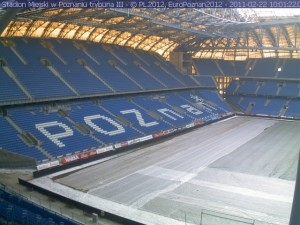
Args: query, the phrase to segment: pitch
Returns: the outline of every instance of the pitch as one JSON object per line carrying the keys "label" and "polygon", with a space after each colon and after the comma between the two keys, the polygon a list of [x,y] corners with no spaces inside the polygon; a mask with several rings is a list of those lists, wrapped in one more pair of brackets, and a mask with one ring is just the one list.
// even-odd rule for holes
{"label": "pitch", "polygon": [[146,224],[168,225],[185,224],[212,224],[243,225],[255,222],[256,225],[277,224],[283,225],[288,224],[292,204],[300,142],[300,122],[247,117],[236,117],[202,127],[186,134],[170,138],[157,144],[138,149],[106,161],[74,168],[70,170],[33,180],[29,182],[88,205]]}

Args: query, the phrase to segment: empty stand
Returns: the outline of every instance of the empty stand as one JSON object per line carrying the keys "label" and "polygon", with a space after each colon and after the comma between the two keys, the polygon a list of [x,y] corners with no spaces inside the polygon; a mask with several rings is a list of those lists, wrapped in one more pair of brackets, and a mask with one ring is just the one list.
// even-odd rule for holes
{"label": "empty stand", "polygon": [[100,64],[101,65],[93,65],[93,69],[98,72],[96,73],[117,92],[125,92],[140,91],[143,89],[140,87],[128,77],[120,72],[117,68],[118,63],[116,61],[109,51],[109,49],[104,46],[100,46],[92,43],[84,45],[86,48],[90,53]]}
{"label": "empty stand", "polygon": [[0,147],[4,150],[17,154],[32,158],[38,160],[36,161],[40,161],[44,160],[49,158],[33,146],[29,146],[23,142],[20,138],[20,132],[19,132],[10,124],[6,118],[0,115],[0,128],[1,126],[0,133]]}
{"label": "empty stand", "polygon": [[259,84],[260,88],[258,89],[257,94],[260,95],[273,96],[277,95],[278,91],[278,82],[276,81],[272,81],[273,80],[269,81],[265,81],[259,82]]}
{"label": "empty stand", "polygon": [[[167,124],[163,121],[153,117],[144,109],[132,103],[130,100],[126,99],[113,99],[115,100],[104,101],[102,102],[102,106],[104,107],[116,116],[123,117],[131,122],[132,126],[134,127],[145,134],[152,134],[152,133],[173,128],[168,124]],[[148,108],[148,110],[153,110],[150,108]]]}
{"label": "empty stand", "polygon": [[[6,128],[1,137],[2,147],[10,151],[26,155],[39,161],[47,159],[51,160],[82,152],[96,149],[121,143],[179,127],[187,126],[196,120],[207,121],[218,119],[230,112],[228,107],[225,102],[221,100],[216,91],[202,90],[190,90],[184,91],[171,92],[133,96],[127,98],[111,97],[104,99],[96,98],[92,101],[88,100],[67,101],[59,103],[53,106],[51,103],[40,104],[24,108],[20,107],[10,107],[6,118],[0,117],[1,125]],[[20,133],[24,133],[24,138],[30,138],[33,143],[31,147],[27,146],[24,141],[13,142]],[[16,126],[15,129],[10,123]],[[19,143],[20,147],[15,144]]]}
{"label": "empty stand", "polygon": [[284,115],[288,117],[296,118],[300,119],[300,100],[298,99],[292,99],[292,101],[291,99],[286,107],[286,111]]}
{"label": "empty stand", "polygon": [[15,46],[10,48],[6,47],[3,47],[4,53],[3,51],[4,57],[7,61],[8,65],[14,74],[17,78],[24,86],[34,99],[50,98],[69,97],[74,96],[74,94],[58,77],[51,73],[47,66],[43,65],[41,61],[41,55],[43,50],[42,46],[37,43],[34,44],[25,42],[21,39],[14,39]]}
{"label": "empty stand", "polygon": [[218,114],[226,113],[231,111],[230,107],[227,104],[224,100],[218,93],[216,90],[195,90],[195,93],[202,97],[206,101],[217,108],[218,110]]}
{"label": "empty stand", "polygon": [[281,87],[280,88],[280,90],[278,94],[279,96],[292,97],[300,97],[299,92],[300,94],[300,82],[290,82],[287,81],[283,82],[278,82],[277,86]]}
{"label": "empty stand", "polygon": [[132,99],[135,103],[145,109],[151,110],[153,113],[153,111],[159,115],[165,121],[166,121],[174,126],[172,127],[176,127],[184,125],[191,123],[191,119],[185,115],[179,112],[173,111],[175,110],[168,105],[163,102],[163,96],[152,96],[142,96],[140,97],[136,97]]}
{"label": "empty stand", "polygon": [[36,109],[29,110],[23,109],[13,110],[9,111],[10,117],[21,129],[30,133],[36,137],[40,142],[40,146],[50,154],[54,157],[59,157],[78,152],[85,150],[94,149],[102,145],[96,141],[88,135],[80,132],[76,129],[73,126],[65,117],[59,116],[57,112],[52,112],[46,113],[41,110],[41,108]]}
{"label": "empty stand", "polygon": [[210,121],[219,118],[220,115],[217,114],[219,109],[217,109],[219,108],[215,105],[210,104],[213,102],[209,102],[203,98],[200,94],[201,93],[189,92],[181,92],[177,95],[181,98],[182,98],[191,104],[195,107],[200,110],[201,113],[197,113],[194,115],[196,118],[197,119],[205,121]]}
{"label": "empty stand", "polygon": [[224,76],[239,77],[266,78],[295,79],[299,79],[300,63],[300,59],[288,59],[266,58],[260,59],[249,59],[242,61],[236,61],[216,59],[194,59],[194,64],[197,70],[200,75]]}
{"label": "empty stand", "polygon": [[216,88],[216,86],[217,86],[215,81],[213,77],[211,76],[204,76],[196,75],[198,76],[193,76],[193,80],[194,79],[198,82],[201,87],[207,87]]}
{"label": "empty stand", "polygon": [[[295,117],[299,113],[294,104],[295,104],[293,100],[289,100],[294,98],[296,103],[299,96],[300,89],[299,81],[285,80],[274,79],[270,80],[260,79],[259,80],[253,79],[243,79],[239,81],[232,81],[226,90],[226,97],[232,104],[236,106],[243,111],[248,114],[256,114],[280,117]],[[291,104],[291,109],[289,108],[289,104]]]}
{"label": "empty stand", "polygon": [[240,81],[240,85],[238,89],[236,91],[237,93],[250,94],[255,94],[257,89],[257,81],[255,80],[250,79],[248,80],[244,80]]}
{"label": "empty stand", "polygon": [[249,71],[247,75],[247,77],[268,77],[272,78],[276,77],[278,70],[277,63],[278,59],[268,58],[264,58],[266,59],[259,59],[253,60],[253,64],[250,66],[249,67]]}
{"label": "empty stand", "polygon": [[1,66],[0,67],[0,81],[1,79],[0,86],[0,105],[1,103],[10,102],[14,102],[18,101],[21,102],[25,100],[28,100],[28,98],[14,80],[6,74]]}
{"label": "empty stand", "polygon": [[15,224],[38,225],[43,225],[47,224],[56,225],[75,225],[79,223],[62,216],[36,204],[28,200],[21,196],[12,193],[0,188],[0,218],[3,218],[4,221],[7,221],[3,224]]}
{"label": "empty stand", "polygon": [[184,75],[174,68],[170,62],[166,62],[157,55],[139,50],[128,50],[124,47],[105,44],[104,45],[93,43],[77,41],[53,39],[12,38],[3,40],[0,46],[0,62],[2,68],[0,72],[1,79],[5,81],[8,85],[4,87],[0,86],[3,97],[0,104],[11,103],[12,100],[17,101],[30,102],[48,100],[109,95],[119,93],[129,93],[175,89],[193,88],[201,86],[206,86],[211,87],[215,85],[210,78],[203,78],[197,81],[190,76]]}
{"label": "empty stand", "polygon": [[64,59],[65,63],[58,61],[53,65],[59,73],[81,96],[97,94],[111,93],[113,91],[109,87],[104,84],[97,76],[92,74],[87,68],[89,64],[94,65],[96,64],[86,56],[82,51],[78,49],[74,46],[73,42],[67,41],[62,41],[61,44],[54,41],[50,43],[52,43],[56,52],[60,57]]}
{"label": "empty stand", "polygon": [[194,63],[197,69],[198,74],[203,75],[220,76],[222,75],[222,73],[219,69],[216,63],[218,61],[211,59],[200,59],[198,60],[194,60]]}
{"label": "empty stand", "polygon": [[[73,104],[72,109],[69,113],[69,116],[72,120],[85,125],[93,132],[93,136],[97,138],[104,144],[109,145],[133,139],[142,136],[142,134],[136,130],[131,127],[130,124],[125,124],[121,122],[115,115],[109,113],[102,108],[94,104],[87,102],[83,103],[74,105]],[[121,104],[121,107],[126,107],[126,102],[119,101],[118,104]]]}
{"label": "empty stand", "polygon": [[284,59],[282,63],[277,66],[281,69],[279,73],[278,71],[278,78],[284,78],[282,79],[288,78],[295,79],[299,79],[300,73],[300,66],[299,59]]}

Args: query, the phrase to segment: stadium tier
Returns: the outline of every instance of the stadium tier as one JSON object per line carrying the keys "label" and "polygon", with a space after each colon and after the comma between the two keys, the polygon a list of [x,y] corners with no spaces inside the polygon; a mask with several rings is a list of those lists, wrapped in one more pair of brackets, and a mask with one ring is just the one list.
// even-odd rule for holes
{"label": "stadium tier", "polygon": [[17,130],[11,123],[12,122],[0,115],[0,127],[3,129],[0,129],[0,137],[1,149],[9,151],[15,153],[15,154],[24,155],[37,160],[40,161],[47,159],[47,156],[46,156],[37,149],[31,144],[25,144],[20,137],[21,137],[22,132],[21,130]]}
{"label": "stadium tier", "polygon": [[[50,104],[45,104],[23,107],[8,107],[6,116],[0,116],[0,122],[6,129],[1,131],[0,142],[4,150],[21,154],[39,161],[52,160],[74,154],[102,148],[109,146],[116,146],[120,143],[128,142],[140,138],[148,137],[162,132],[190,127],[196,121],[203,123],[215,120],[231,113],[230,109],[224,101],[221,101],[217,92],[209,90],[202,91],[194,90],[182,91],[152,94],[147,94],[125,98],[116,97],[112,97],[104,99],[83,100],[75,102],[68,102],[58,103],[54,106]],[[11,142],[17,139],[18,146]]]}
{"label": "stadium tier", "polygon": [[199,75],[191,77],[198,82],[201,87],[216,87],[217,85],[215,81],[212,76],[208,76],[202,75],[200,76]]}
{"label": "stadium tier", "polygon": [[[210,122],[232,114],[232,110],[218,93],[213,76],[220,74],[238,75],[244,69],[243,76],[248,76],[253,73],[269,75],[259,60],[251,60],[247,62],[233,62],[222,60],[195,60],[195,65],[202,69],[205,75],[189,76],[181,74],[170,62],[165,61],[158,55],[140,50],[135,50],[119,46],[78,41],[51,39],[10,38],[1,40],[0,49],[0,77],[4,82],[0,84],[0,103],[2,107],[0,117],[0,125],[6,129],[0,130],[1,150],[35,159],[39,164],[55,161],[59,162],[77,154],[96,154],[165,135],[183,129]],[[275,116],[299,117],[299,82],[294,80],[266,79],[258,79],[253,77],[233,80],[226,90],[226,98],[235,106],[248,114],[259,114]],[[297,67],[291,61],[268,59],[274,67],[279,65]],[[282,74],[288,70],[280,70]],[[251,67],[251,73],[247,68]]]}
{"label": "stadium tier", "polygon": [[300,63],[299,59],[289,59],[267,58],[262,59],[250,59],[243,61],[235,61],[219,59],[193,59],[194,64],[197,70],[200,75],[224,76],[241,77],[266,78],[294,79],[299,79]]}
{"label": "stadium tier", "polygon": [[279,80],[245,79],[235,80],[231,82],[226,90],[226,99],[239,109],[247,114],[256,115],[265,115],[269,116],[282,117],[299,118],[299,108],[300,86],[299,80]]}
{"label": "stadium tier", "polygon": [[[1,80],[0,87],[0,103],[2,107],[0,117],[0,126],[6,128],[1,130],[0,143],[1,150],[35,159],[38,163],[57,160],[72,155],[92,151],[96,149],[100,152],[117,148],[129,142],[137,142],[150,139],[181,129],[200,124],[214,120],[231,113],[231,109],[222,101],[216,90],[216,84],[211,76],[190,76],[184,75],[177,71],[171,63],[164,60],[158,55],[140,50],[134,50],[118,46],[77,41],[54,39],[12,38],[10,39],[1,39],[0,48],[0,76]],[[196,90],[202,87],[206,89],[202,91]],[[30,105],[22,105],[26,103],[35,103]],[[155,93],[146,93],[150,91]],[[88,97],[93,99],[84,99]]]}
{"label": "stadium tier", "polygon": [[7,76],[3,70],[1,68],[0,70],[0,81],[1,79],[0,86],[0,103],[11,102],[18,100],[23,101],[28,100],[28,97],[25,95],[17,84],[11,77]]}
{"label": "stadium tier", "polygon": [[[151,91],[200,87],[199,83],[189,76],[185,76],[178,72],[169,62],[165,62],[157,56],[152,54],[140,51],[131,51],[124,47],[117,47],[113,45],[103,45],[78,41],[74,42],[69,40],[52,40],[14,38],[10,39],[1,39],[0,48],[0,75],[2,79],[6,81],[9,86],[0,85],[1,95],[13,87],[12,95],[6,95],[1,98],[0,104],[19,102],[31,102],[45,100],[61,99],[104,95],[120,93]],[[214,85],[210,80],[209,85]]]}
{"label": "stadium tier", "polygon": [[289,97],[293,98],[298,97],[300,97],[300,83],[299,81],[279,80],[272,80],[250,79],[243,79],[241,80],[233,80],[229,85],[226,90],[227,95],[228,94],[253,95],[253,94],[258,95],[272,96]]}
{"label": "stadium tier", "polygon": [[299,118],[300,113],[300,109],[299,104],[300,106],[300,100],[298,99],[293,99],[288,102],[288,108],[287,106],[285,114],[287,117],[298,118]]}

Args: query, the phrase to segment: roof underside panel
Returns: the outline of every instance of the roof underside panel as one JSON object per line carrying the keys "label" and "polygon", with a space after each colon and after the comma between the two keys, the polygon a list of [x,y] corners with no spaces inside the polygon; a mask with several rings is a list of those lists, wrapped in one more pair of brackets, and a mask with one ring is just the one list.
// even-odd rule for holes
{"label": "roof underside panel", "polygon": [[254,52],[260,52],[255,57],[266,57],[265,53],[279,57],[283,55],[300,58],[300,13],[289,17],[267,17],[262,18],[249,9],[247,12],[235,9],[215,8],[201,8],[197,9],[189,8],[154,8],[150,9],[140,8],[127,9],[121,8],[106,9],[100,8],[93,9],[73,8],[41,9],[19,12],[2,33],[2,37],[22,36],[27,37],[60,38],[74,39],[116,44],[156,52],[167,58],[172,51],[190,52],[195,57],[223,57],[227,55],[237,56],[242,54],[248,57]]}

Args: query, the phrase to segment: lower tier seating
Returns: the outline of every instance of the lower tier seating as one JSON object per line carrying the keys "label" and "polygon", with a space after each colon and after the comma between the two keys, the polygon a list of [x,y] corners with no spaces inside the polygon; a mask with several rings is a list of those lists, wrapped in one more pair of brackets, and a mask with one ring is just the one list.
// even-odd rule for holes
{"label": "lower tier seating", "polygon": [[[11,107],[6,109],[6,113],[0,116],[0,125],[5,128],[0,130],[0,148],[19,154],[25,155],[38,161],[52,160],[70,155],[101,148],[143,137],[168,130],[185,126],[199,120],[204,123],[217,119],[231,112],[230,108],[227,105],[219,96],[215,90],[191,90],[187,91],[168,92],[155,94],[146,94],[126,97],[94,98],[90,100],[66,101],[58,103],[47,103],[23,107]],[[24,138],[19,138],[21,133],[25,134]]]}
{"label": "lower tier seating", "polygon": [[233,95],[226,97],[228,101],[232,103],[235,107],[239,108],[244,113],[252,115],[262,115],[276,117],[287,117],[296,119],[300,119],[300,99],[293,99],[274,97],[251,96],[243,96]]}
{"label": "lower tier seating", "polygon": [[5,222],[1,224],[15,224],[38,225],[43,225],[47,224],[56,225],[74,225],[78,224],[78,223],[67,218],[50,211],[22,197],[9,192],[1,188],[0,189],[0,215],[1,221]]}

